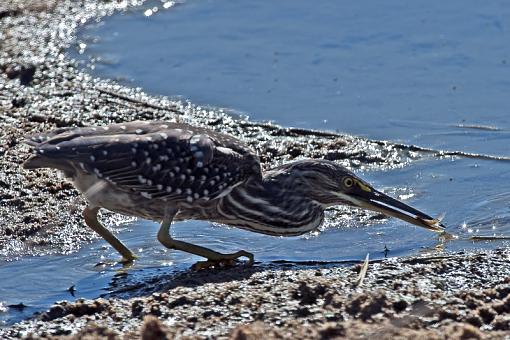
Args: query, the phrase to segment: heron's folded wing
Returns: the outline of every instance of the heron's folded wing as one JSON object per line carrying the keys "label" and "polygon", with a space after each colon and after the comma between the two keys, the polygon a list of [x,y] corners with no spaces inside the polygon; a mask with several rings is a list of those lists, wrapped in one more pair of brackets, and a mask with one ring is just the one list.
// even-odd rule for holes
{"label": "heron's folded wing", "polygon": [[83,171],[92,174],[113,184],[120,190],[135,192],[147,198],[182,199],[189,202],[199,199],[209,200],[220,196],[249,176],[243,163],[244,156],[220,143],[201,129],[196,130],[190,126],[179,125],[183,128],[160,124],[158,129],[146,124],[136,128],[127,124],[125,129],[121,129],[117,123],[108,129],[90,128],[84,132],[82,127],[78,133],[72,130],[65,130],[63,136],[56,135],[35,146],[36,153],[42,157],[72,162]]}

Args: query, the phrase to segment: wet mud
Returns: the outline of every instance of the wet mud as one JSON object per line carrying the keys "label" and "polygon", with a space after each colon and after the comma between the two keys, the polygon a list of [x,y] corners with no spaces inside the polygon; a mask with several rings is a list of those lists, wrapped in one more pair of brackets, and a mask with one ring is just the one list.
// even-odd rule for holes
{"label": "wet mud", "polygon": [[170,337],[241,339],[278,338],[381,338],[385,339],[417,337],[431,339],[502,339],[510,334],[510,270],[507,264],[510,254],[507,249],[477,254],[454,254],[445,256],[390,259],[369,264],[367,274],[361,286],[356,285],[360,265],[344,266],[323,264],[306,267],[290,264],[269,264],[231,270],[208,270],[156,276],[141,283],[132,281],[129,274],[120,275],[115,284],[117,290],[99,299],[57,303],[45,312],[0,331],[2,337],[34,336],[39,337],[54,336],[78,339],[88,336],[110,338],[151,338],[155,335]]}
{"label": "wet mud", "polygon": [[[286,338],[382,337],[465,338],[503,338],[510,328],[510,313],[508,250],[475,254],[460,254],[437,258],[411,258],[371,263],[362,287],[353,286],[359,267],[327,264],[306,268],[301,265],[277,264],[218,271],[184,272],[176,276],[157,276],[147,281],[132,283],[127,273],[127,282],[107,296],[91,301],[62,302],[34,318],[0,329],[0,338],[60,336],[113,338],[123,336],[152,338],[156,335],[253,339],[263,336]],[[159,119],[188,122],[234,135],[246,141],[260,156],[265,168],[298,158],[324,158],[337,161],[352,169],[389,169],[428,157],[460,156],[485,158],[490,156],[445,152],[327,132],[288,128],[266,123],[258,123],[217,110],[146,94],[142,90],[125,87],[108,80],[96,79],[80,70],[75,62],[66,57],[65,50],[75,43],[73,39],[78,26],[122,10],[136,2],[112,1],[19,1],[3,2],[0,7],[0,197],[0,260],[5,261],[20,256],[70,252],[97,237],[83,225],[81,213],[85,203],[76,191],[51,170],[26,171],[20,166],[29,155],[29,148],[22,142],[28,135],[57,127],[98,125],[125,121]],[[125,217],[104,212],[102,218],[109,225],[126,221]],[[0,313],[11,307],[0,305]]]}

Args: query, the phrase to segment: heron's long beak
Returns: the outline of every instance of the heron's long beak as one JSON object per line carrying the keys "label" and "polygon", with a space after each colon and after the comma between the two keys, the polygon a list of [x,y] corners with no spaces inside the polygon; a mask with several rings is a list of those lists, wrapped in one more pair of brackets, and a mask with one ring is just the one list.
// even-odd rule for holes
{"label": "heron's long beak", "polygon": [[352,195],[348,195],[352,204],[361,208],[376,211],[386,215],[395,217],[426,229],[432,231],[441,233],[445,231],[445,226],[442,224],[440,219],[435,219],[424,213],[368,186],[363,183],[361,183],[363,190]]}

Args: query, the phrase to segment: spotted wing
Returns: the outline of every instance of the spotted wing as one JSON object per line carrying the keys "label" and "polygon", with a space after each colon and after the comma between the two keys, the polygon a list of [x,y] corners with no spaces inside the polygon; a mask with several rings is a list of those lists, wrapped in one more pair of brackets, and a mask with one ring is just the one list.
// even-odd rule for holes
{"label": "spotted wing", "polygon": [[158,122],[144,123],[140,121],[124,124],[116,124],[105,127],[95,127],[64,130],[60,133],[33,137],[31,144],[35,146],[38,153],[50,158],[63,158],[72,162],[83,171],[110,182],[120,190],[135,192],[146,198],[160,198],[166,200],[184,200],[190,202],[200,199],[205,200],[214,199],[228,192],[235,186],[252,176],[260,176],[260,166],[257,158],[239,141],[231,137],[202,128],[198,128],[185,124]]}

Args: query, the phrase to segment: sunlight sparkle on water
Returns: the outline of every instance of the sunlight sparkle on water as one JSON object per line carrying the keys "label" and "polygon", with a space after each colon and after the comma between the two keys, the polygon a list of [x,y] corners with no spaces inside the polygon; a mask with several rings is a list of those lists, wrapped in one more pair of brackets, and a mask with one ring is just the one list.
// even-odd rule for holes
{"label": "sunlight sparkle on water", "polygon": [[413,193],[409,193],[411,194],[405,194],[399,195],[399,198],[402,200],[407,200],[415,196],[415,194]]}
{"label": "sunlight sparkle on water", "polygon": [[170,2],[166,2],[163,4],[163,8],[167,9],[175,5],[175,2],[173,1],[168,1]]}
{"label": "sunlight sparkle on water", "polygon": [[465,231],[466,231],[471,234],[472,232],[473,234],[473,229],[468,227],[467,223],[465,222],[464,221],[461,225],[461,228]]}

